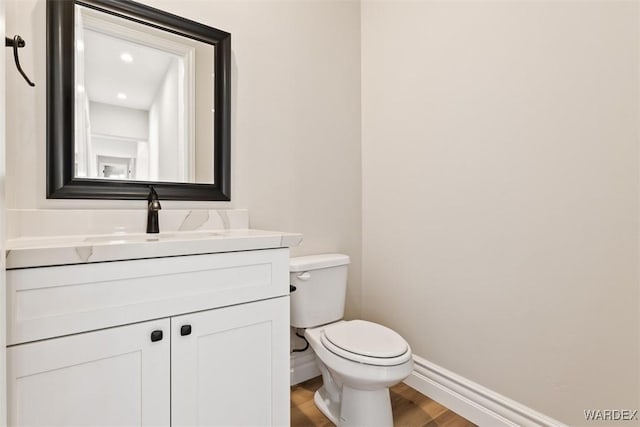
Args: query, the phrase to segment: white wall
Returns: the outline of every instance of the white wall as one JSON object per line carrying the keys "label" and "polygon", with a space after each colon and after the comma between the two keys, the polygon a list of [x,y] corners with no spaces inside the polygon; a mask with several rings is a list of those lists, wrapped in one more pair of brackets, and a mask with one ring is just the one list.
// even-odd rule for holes
{"label": "white wall", "polygon": [[[6,126],[6,103],[5,86],[6,60],[4,55],[0,60],[0,103],[0,216],[0,301],[6,301],[5,272],[6,263],[5,260],[6,238],[6,214],[5,187],[6,183],[5,178],[6,168],[5,164]],[[0,304],[0,425],[6,425],[7,420],[6,415],[6,353],[5,349],[6,343],[6,308],[5,304]],[[5,34],[5,0],[0,0],[0,35]],[[7,32],[5,36],[12,37],[14,36]]]}
{"label": "white wall", "polygon": [[[350,254],[354,262],[350,278],[349,313],[352,317],[359,312],[360,228],[360,10],[358,2],[298,1],[149,1],[145,3],[230,32],[232,36],[232,199],[231,203],[191,202],[163,202],[163,208],[249,208],[252,227],[300,232],[306,236],[303,245],[293,251],[296,255],[338,250]],[[143,215],[145,201],[45,200],[45,0],[20,0],[7,3],[8,33],[20,33],[27,41],[27,47],[20,52],[24,69],[33,74],[37,87],[28,89],[14,72],[7,76],[7,103],[12,106],[7,121],[7,195],[9,208],[33,209],[54,208],[140,208]]]}
{"label": "white wall", "polygon": [[36,85],[34,88],[25,85],[21,75],[14,73],[6,73],[6,105],[12,105],[6,116],[6,157],[7,161],[6,192],[7,208],[36,208],[45,197],[46,116],[45,93],[46,84],[45,19],[45,1],[30,1],[12,0],[6,2],[6,34],[19,34],[26,42],[26,46],[20,50],[20,60],[22,67]]}
{"label": "white wall", "polygon": [[106,135],[122,137],[132,139],[147,140],[149,131],[149,115],[148,111],[129,108],[95,102],[89,102],[90,122],[92,133],[102,135]]}
{"label": "white wall", "polygon": [[639,72],[639,18],[638,2],[387,2],[362,3],[363,316],[392,326],[406,337],[416,354],[502,394],[571,425],[586,425],[583,409],[637,408],[639,400],[638,198]]}
{"label": "white wall", "polygon": [[154,131],[149,133],[158,137],[149,142],[153,152],[157,152],[157,179],[161,181],[184,182],[185,178],[179,173],[180,169],[178,162],[179,156],[178,151],[182,145],[178,143],[179,137],[177,117],[179,100],[178,95],[178,59],[173,59],[168,68],[151,105],[149,116],[154,119],[150,124]]}

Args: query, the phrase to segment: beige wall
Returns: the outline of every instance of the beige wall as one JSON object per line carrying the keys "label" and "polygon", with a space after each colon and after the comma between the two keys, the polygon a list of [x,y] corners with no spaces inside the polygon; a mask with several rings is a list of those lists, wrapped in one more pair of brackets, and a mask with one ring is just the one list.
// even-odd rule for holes
{"label": "beige wall", "polygon": [[[306,236],[302,246],[294,250],[294,254],[309,254],[327,251],[348,253],[354,260],[350,278],[349,301],[350,317],[359,313],[360,231],[360,7],[358,2],[310,1],[145,1],[146,3],[232,33],[233,64],[232,69],[232,203],[204,203],[164,202],[163,208],[232,207],[249,209],[252,227],[300,232]],[[7,151],[7,195],[9,208],[145,208],[145,202],[45,200],[45,32],[45,2],[41,0],[10,0],[7,5],[7,34],[21,33],[28,46],[20,52],[25,70],[36,80],[36,88],[29,88],[16,72],[7,73]]]}
{"label": "beige wall", "polygon": [[363,317],[389,325],[405,336],[418,355],[537,410],[572,425],[585,424],[583,409],[637,408],[639,400],[638,230],[639,36],[638,2],[386,2],[362,3]]}

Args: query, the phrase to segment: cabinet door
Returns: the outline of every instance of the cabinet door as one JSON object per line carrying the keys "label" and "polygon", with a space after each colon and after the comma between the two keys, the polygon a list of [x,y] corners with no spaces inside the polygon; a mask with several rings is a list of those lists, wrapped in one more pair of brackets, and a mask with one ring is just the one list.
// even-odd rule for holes
{"label": "cabinet door", "polygon": [[[7,349],[8,365],[9,424],[20,426],[123,426],[169,425],[170,417],[170,346],[169,319],[159,320],[14,346]],[[151,335],[153,331],[163,331],[163,339],[152,342]]]}
{"label": "cabinet door", "polygon": [[289,425],[289,296],[186,315],[172,318],[172,426],[250,426]]}

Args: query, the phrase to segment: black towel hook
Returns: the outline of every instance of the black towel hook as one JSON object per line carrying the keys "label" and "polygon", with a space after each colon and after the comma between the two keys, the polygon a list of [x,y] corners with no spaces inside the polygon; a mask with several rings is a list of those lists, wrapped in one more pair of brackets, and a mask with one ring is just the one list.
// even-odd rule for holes
{"label": "black towel hook", "polygon": [[27,76],[20,65],[18,53],[18,48],[24,47],[26,43],[19,35],[15,35],[12,39],[8,37],[5,37],[5,47],[12,47],[13,49],[14,59],[18,70],[23,77],[31,87],[34,87],[35,85]]}

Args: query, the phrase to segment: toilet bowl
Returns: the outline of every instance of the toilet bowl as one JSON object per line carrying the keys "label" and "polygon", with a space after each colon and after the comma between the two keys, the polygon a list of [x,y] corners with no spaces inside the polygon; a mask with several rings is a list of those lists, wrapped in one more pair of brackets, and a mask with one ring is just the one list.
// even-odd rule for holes
{"label": "toilet bowl", "polygon": [[324,385],[315,393],[314,400],[319,410],[335,424],[341,426],[392,427],[393,420],[388,388],[405,379],[414,369],[410,345],[397,332],[378,324],[362,320],[342,321],[345,300],[348,256],[340,254],[327,254],[292,258],[290,264],[290,281],[294,290],[291,294],[291,326],[305,329],[305,336],[316,356],[316,362],[322,374]]}
{"label": "toilet bowl", "polygon": [[[389,329],[377,324],[360,320],[341,321],[320,327],[306,330],[305,335],[315,353],[319,367],[323,377],[323,386],[315,393],[314,400],[319,410],[335,424],[341,426],[392,426],[393,422],[389,392],[390,387],[400,382],[410,374],[413,368],[413,362],[410,348],[398,334]],[[399,340],[385,347],[385,340],[394,334]],[[331,340],[336,335],[345,340],[335,344]],[[361,333],[367,329],[366,339]],[[354,339],[349,344],[349,335]],[[370,351],[374,346],[377,352]],[[339,334],[330,333],[337,330]],[[399,345],[401,340],[404,345]]]}

